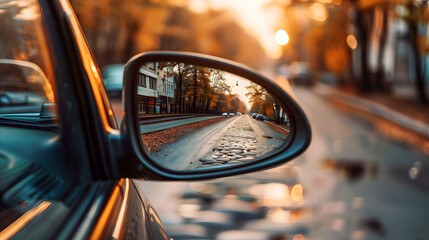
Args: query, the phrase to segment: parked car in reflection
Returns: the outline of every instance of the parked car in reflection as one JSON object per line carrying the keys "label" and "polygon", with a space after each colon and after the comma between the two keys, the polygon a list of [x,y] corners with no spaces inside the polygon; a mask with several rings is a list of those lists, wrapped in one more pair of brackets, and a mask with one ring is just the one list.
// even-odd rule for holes
{"label": "parked car in reflection", "polygon": [[262,121],[264,120],[264,115],[260,114],[257,114],[256,118],[254,119]]}

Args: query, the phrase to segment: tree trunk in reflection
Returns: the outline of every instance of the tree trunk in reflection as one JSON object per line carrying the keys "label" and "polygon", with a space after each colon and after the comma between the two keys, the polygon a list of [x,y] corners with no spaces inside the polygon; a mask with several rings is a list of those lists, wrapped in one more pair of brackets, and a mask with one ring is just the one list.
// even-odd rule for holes
{"label": "tree trunk in reflection", "polygon": [[423,76],[422,65],[422,60],[418,43],[419,39],[418,26],[419,11],[412,1],[407,6],[411,14],[408,20],[409,32],[407,38],[408,41],[412,50],[412,55],[414,63],[415,78],[416,84],[415,84],[418,97],[419,101],[424,104],[428,104],[428,99],[426,91],[426,84],[425,80]]}
{"label": "tree trunk in reflection", "polygon": [[193,70],[193,81],[194,79],[193,86],[193,92],[192,97],[193,95],[192,104],[192,108],[191,108],[193,113],[197,112],[196,111],[196,107],[197,91],[197,70],[195,67]]}

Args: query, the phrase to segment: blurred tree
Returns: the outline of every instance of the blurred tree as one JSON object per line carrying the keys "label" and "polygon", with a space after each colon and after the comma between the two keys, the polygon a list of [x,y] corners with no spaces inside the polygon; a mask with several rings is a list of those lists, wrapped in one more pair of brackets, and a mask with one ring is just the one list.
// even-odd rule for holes
{"label": "blurred tree", "polygon": [[197,112],[201,113],[203,112],[208,113],[215,110],[209,108],[216,105],[216,102],[220,100],[219,95],[232,91],[225,81],[225,74],[221,71],[199,66],[192,65],[174,62],[160,62],[160,69],[167,67],[172,70],[170,74],[173,76],[176,83],[175,96],[175,100],[174,104],[178,105],[178,112],[181,113],[190,112],[196,113]]}
{"label": "blurred tree", "polygon": [[310,63],[310,69],[313,75],[317,77],[318,73],[329,72],[340,78],[347,78],[350,61],[349,51],[345,40],[347,36],[348,1],[344,1],[340,5],[338,1],[302,1],[298,0],[286,1],[273,0],[265,7],[282,9],[282,19],[276,27],[286,29],[290,36],[290,41],[284,48],[283,55],[280,61],[287,64],[293,61],[302,61]]}
{"label": "blurred tree", "polygon": [[244,104],[240,99],[238,95],[234,94],[233,95],[229,95],[229,99],[230,105],[229,112],[234,113],[241,112],[245,112],[246,110],[246,108]]}
{"label": "blurred tree", "polygon": [[[87,38],[88,42],[99,65],[103,67],[109,64],[126,62],[130,57],[137,53],[142,45],[149,49],[157,44],[157,34],[165,19],[168,10],[158,7],[167,4],[163,1],[156,2],[131,0],[130,1],[110,0],[92,1],[72,0],[71,3],[78,17]],[[145,34],[143,36],[139,34],[142,30]]]}
{"label": "blurred tree", "polygon": [[[192,101],[191,110],[193,112],[201,112],[201,106],[200,106],[203,102],[207,101],[210,90],[210,70],[204,67],[192,65],[190,65],[190,71],[193,79],[191,84],[189,85],[188,90],[187,97],[192,97]],[[197,102],[199,103],[198,108],[197,107]]]}
{"label": "blurred tree", "polygon": [[[386,63],[391,60],[388,56],[398,57],[398,46],[390,47],[401,37],[389,31],[397,31],[395,27],[389,26],[394,21],[398,19],[398,15],[392,14],[399,9],[407,8],[404,19],[407,25],[405,38],[410,49],[410,59],[401,62],[412,62],[410,71],[415,72],[407,75],[415,83],[418,99],[423,103],[428,103],[427,82],[425,76],[422,54],[429,52],[425,50],[425,40],[427,35],[420,33],[422,29],[427,29],[428,21],[427,13],[429,6],[425,1],[401,0],[343,0],[340,5],[338,1],[302,1],[298,0],[286,1],[271,0],[267,6],[283,9],[283,20],[278,27],[287,29],[291,37],[291,42],[284,49],[284,55],[282,59],[286,64],[292,61],[306,61],[310,58],[311,70],[317,73],[326,71],[334,74],[341,79],[348,79],[350,68],[352,78],[358,90],[365,93],[378,92],[389,92],[391,88],[389,76],[394,76],[394,73],[387,75]],[[355,38],[356,46],[348,47],[346,40],[350,35]]]}
{"label": "blurred tree", "polygon": [[307,30],[306,34],[303,36],[305,45],[309,51],[311,67],[312,71],[321,72],[328,72],[332,73],[339,78],[346,78],[347,76],[350,63],[349,49],[345,40],[347,37],[347,21],[348,17],[347,12],[347,3],[343,3],[343,5],[332,7],[329,12],[329,17],[324,22],[315,24]]}
{"label": "blurred tree", "polygon": [[178,113],[184,113],[184,109],[183,107],[184,101],[183,97],[186,93],[186,88],[184,93],[184,90],[183,92],[184,79],[188,77],[191,73],[191,66],[183,63],[171,62],[161,62],[160,65],[161,68],[165,67],[169,67],[173,70],[171,74],[173,75],[176,83],[175,94],[175,100],[176,100],[175,104],[178,105]]}
{"label": "blurred tree", "polygon": [[416,86],[416,89],[418,96],[419,101],[424,104],[428,104],[427,88],[423,70],[423,63],[422,59],[421,52],[425,53],[425,48],[420,39],[427,36],[420,36],[418,30],[419,22],[422,21],[427,25],[428,24],[427,20],[428,20],[427,16],[423,15],[426,8],[426,12],[429,6],[424,3],[419,6],[417,2],[409,1],[406,5],[410,13],[406,19],[409,27],[409,33],[407,39],[411,47],[413,55]]}
{"label": "blurred tree", "polygon": [[[403,17],[408,27],[405,38],[411,51],[411,58],[412,65],[411,70],[415,73],[409,75],[415,83],[417,97],[419,101],[426,104],[428,103],[427,90],[423,69],[423,61],[421,55],[425,50],[420,43],[422,38],[427,37],[419,35],[418,28],[420,22],[427,24],[422,14],[427,5],[415,1],[399,0],[384,0],[372,1],[363,0],[359,1],[353,1],[357,12],[356,18],[354,22],[358,30],[358,41],[360,45],[358,48],[360,53],[361,81],[360,90],[364,92],[381,91],[387,91],[390,89],[386,82],[386,71],[384,68],[387,39],[389,28],[387,27],[389,18],[399,18]],[[389,11],[394,11],[397,6],[406,6],[408,13],[403,16],[389,14]],[[374,56],[371,62],[367,60]],[[397,50],[395,49],[395,56]]]}
{"label": "blurred tree", "polygon": [[226,84],[225,79],[226,81],[224,72],[216,69],[210,69],[211,73],[210,80],[211,78],[211,91],[208,98],[205,109],[206,109],[207,114],[208,113],[212,104],[212,102],[216,102],[219,98],[216,94],[219,95],[219,93],[222,93],[231,92],[231,90],[230,86]]}
{"label": "blurred tree", "polygon": [[129,0],[125,1],[115,0],[88,1],[78,0],[70,0],[73,6],[97,61],[101,67],[116,63],[124,63],[132,56],[143,51],[154,50],[173,50],[199,52],[231,59],[257,68],[267,58],[262,48],[253,35],[247,33],[237,22],[234,16],[231,12],[210,10],[201,14],[191,12],[186,6],[187,0],[176,2],[168,0],[151,1]]}
{"label": "blurred tree", "polygon": [[274,109],[274,102],[275,104],[273,97],[268,93],[266,89],[255,83],[250,83],[246,88],[247,92],[245,96],[249,98],[249,102],[251,105],[251,112],[263,114],[270,117],[274,117],[275,112]]}

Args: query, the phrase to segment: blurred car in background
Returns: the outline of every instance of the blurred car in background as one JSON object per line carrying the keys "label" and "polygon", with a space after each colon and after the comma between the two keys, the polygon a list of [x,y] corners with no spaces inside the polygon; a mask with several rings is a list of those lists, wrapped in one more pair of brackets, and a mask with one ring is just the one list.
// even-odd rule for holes
{"label": "blurred car in background", "polygon": [[260,114],[258,114],[255,119],[258,120],[263,121],[264,119],[264,115]]}
{"label": "blurred car in background", "polygon": [[109,65],[103,68],[102,70],[102,74],[105,87],[108,93],[111,98],[119,98],[121,97],[123,82],[123,73],[125,65],[123,64],[117,64],[113,65]]}
{"label": "blurred car in background", "polygon": [[309,86],[314,84],[313,76],[312,76],[309,63],[307,62],[297,61],[293,61],[289,66],[289,80],[294,83],[300,85],[304,85]]}
{"label": "blurred car in background", "polygon": [[253,116],[251,117],[255,119],[258,114],[259,113],[254,113],[250,116]]}

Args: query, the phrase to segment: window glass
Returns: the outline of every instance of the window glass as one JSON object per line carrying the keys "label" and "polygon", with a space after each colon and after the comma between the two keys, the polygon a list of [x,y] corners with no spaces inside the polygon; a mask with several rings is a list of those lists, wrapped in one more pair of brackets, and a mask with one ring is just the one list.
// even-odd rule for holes
{"label": "window glass", "polygon": [[0,32],[0,115],[2,119],[13,117],[26,122],[26,120],[32,121],[31,118],[56,118],[55,110],[53,85],[54,81],[54,74],[48,41],[41,14],[40,7],[36,1],[27,0],[19,1],[0,3],[0,19],[1,25]]}
{"label": "window glass", "polygon": [[146,87],[146,76],[142,74],[140,74],[140,85],[144,87]]}
{"label": "window glass", "polygon": [[139,99],[138,105],[139,107],[139,113],[146,113],[147,105],[147,99],[142,97],[140,98]]}
{"label": "window glass", "polygon": [[156,79],[152,77],[149,77],[149,88],[155,90],[157,90],[156,83]]}

